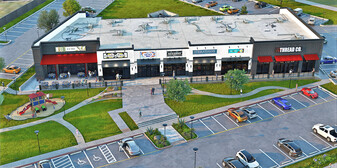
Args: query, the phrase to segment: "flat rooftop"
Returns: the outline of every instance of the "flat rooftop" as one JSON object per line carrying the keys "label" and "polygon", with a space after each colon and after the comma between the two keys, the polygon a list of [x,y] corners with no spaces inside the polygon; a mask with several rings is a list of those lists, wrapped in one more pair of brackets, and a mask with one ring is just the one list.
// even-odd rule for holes
{"label": "flat rooftop", "polygon": [[181,48],[188,47],[188,40],[193,44],[231,43],[245,43],[250,42],[250,37],[253,37],[255,41],[293,40],[302,39],[318,39],[318,37],[299,24],[297,18],[284,15],[285,14],[268,14],[264,15],[216,16],[182,17],[158,18],[111,19],[91,18],[79,18],[71,24],[54,36],[48,41],[87,40],[96,40],[99,36],[101,45],[100,49],[119,48],[127,48],[133,45],[135,49],[175,48]]}

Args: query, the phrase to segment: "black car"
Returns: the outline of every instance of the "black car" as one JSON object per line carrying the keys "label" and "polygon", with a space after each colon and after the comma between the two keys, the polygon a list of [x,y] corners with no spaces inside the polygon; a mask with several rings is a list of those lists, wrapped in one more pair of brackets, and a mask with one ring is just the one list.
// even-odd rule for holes
{"label": "black car", "polygon": [[222,162],[223,167],[226,168],[246,168],[246,166],[240,162],[240,161],[233,158],[227,157],[228,158],[224,158]]}
{"label": "black car", "polygon": [[277,144],[279,147],[287,152],[288,152],[289,156],[296,157],[300,156],[302,155],[302,151],[300,147],[293,141],[283,138],[280,138],[277,143]]}

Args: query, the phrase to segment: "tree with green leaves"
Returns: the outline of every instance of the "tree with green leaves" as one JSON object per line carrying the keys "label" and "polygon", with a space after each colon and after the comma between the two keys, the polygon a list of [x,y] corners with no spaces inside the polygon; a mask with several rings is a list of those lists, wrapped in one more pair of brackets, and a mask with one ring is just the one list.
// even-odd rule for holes
{"label": "tree with green leaves", "polygon": [[179,102],[185,101],[186,99],[186,95],[192,91],[191,87],[188,82],[186,78],[183,82],[183,80],[177,80],[171,79],[167,85],[167,97],[172,100]]}
{"label": "tree with green leaves", "polygon": [[47,32],[57,26],[59,22],[59,16],[56,10],[52,9],[54,10],[50,10],[49,12],[44,10],[44,11],[41,12],[38,19],[38,28],[43,29]]}
{"label": "tree with green leaves", "polygon": [[0,57],[0,70],[2,70],[5,66],[5,61],[3,57]]}
{"label": "tree with green leaves", "polygon": [[66,0],[62,5],[64,10],[63,15],[65,16],[69,16],[75,13],[81,9],[81,5],[75,0]]}
{"label": "tree with green leaves", "polygon": [[246,4],[245,6],[244,4],[241,8],[240,14],[243,14],[244,15],[248,13],[247,8]]}
{"label": "tree with green leaves", "polygon": [[[231,89],[240,90],[243,88],[244,84],[245,84],[249,82],[249,78],[246,74],[246,71],[244,70],[235,69],[233,70],[229,70],[225,75],[226,83]],[[231,93],[232,95],[232,92]]]}

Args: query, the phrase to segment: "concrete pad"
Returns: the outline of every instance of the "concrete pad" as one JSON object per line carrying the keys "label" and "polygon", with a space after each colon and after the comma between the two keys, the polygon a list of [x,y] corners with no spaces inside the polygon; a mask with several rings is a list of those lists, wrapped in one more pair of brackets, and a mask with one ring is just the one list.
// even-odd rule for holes
{"label": "concrete pad", "polygon": [[[184,141],[184,138],[171,126],[167,126],[166,129],[166,135],[167,139],[171,144],[175,142],[182,141]],[[160,131],[162,135],[165,135],[165,132],[164,127],[162,128],[157,129]]]}

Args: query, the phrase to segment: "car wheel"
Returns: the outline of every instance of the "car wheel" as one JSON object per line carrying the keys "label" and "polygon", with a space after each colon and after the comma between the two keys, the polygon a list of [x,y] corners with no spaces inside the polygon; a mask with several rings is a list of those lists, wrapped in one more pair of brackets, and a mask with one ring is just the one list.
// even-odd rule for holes
{"label": "car wheel", "polygon": [[330,137],[329,136],[327,139],[330,143],[331,141]]}
{"label": "car wheel", "polygon": [[313,129],[313,132],[316,133],[317,133],[317,129]]}
{"label": "car wheel", "polygon": [[281,147],[281,144],[279,143],[276,144],[280,147]]}
{"label": "car wheel", "polygon": [[315,97],[311,96],[312,99],[315,99],[313,98]]}
{"label": "car wheel", "polygon": [[236,122],[239,123],[239,121],[240,120],[236,119]]}
{"label": "car wheel", "polygon": [[272,103],[275,104],[275,100],[272,100]]}
{"label": "car wheel", "polygon": [[289,156],[292,156],[291,152],[289,152]]}

